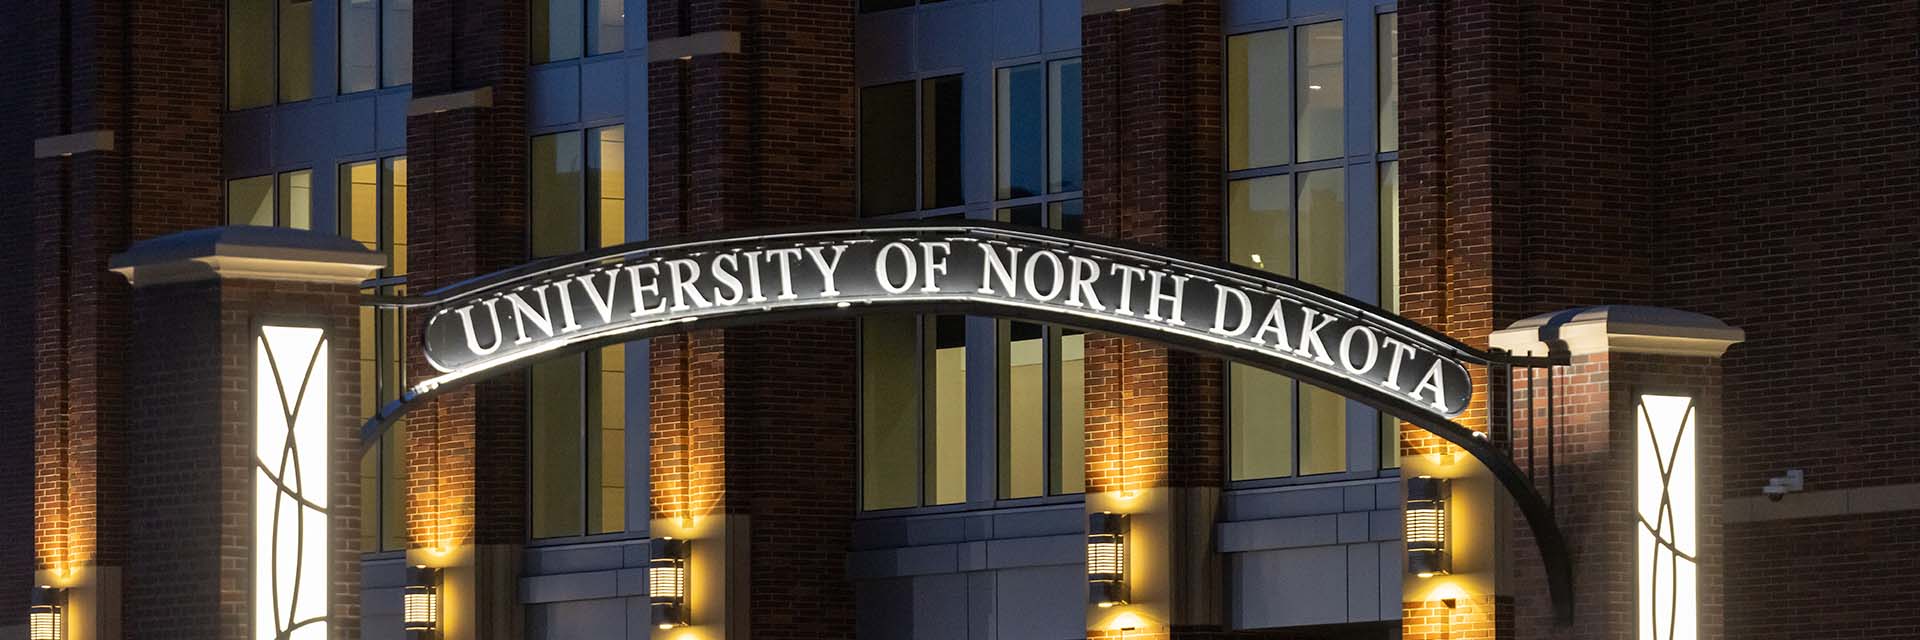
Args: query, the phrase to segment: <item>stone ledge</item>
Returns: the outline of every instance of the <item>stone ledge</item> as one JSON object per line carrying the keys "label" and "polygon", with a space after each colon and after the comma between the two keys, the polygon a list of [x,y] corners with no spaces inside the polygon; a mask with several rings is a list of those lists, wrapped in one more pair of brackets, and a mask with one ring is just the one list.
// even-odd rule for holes
{"label": "stone ledge", "polygon": [[647,46],[647,56],[649,63],[679,59],[688,59],[699,56],[723,54],[737,54],[742,52],[741,35],[739,31],[709,31],[681,37],[662,38],[650,41]]}
{"label": "stone ledge", "polygon": [[219,279],[246,279],[356,285],[386,264],[385,256],[369,250],[356,241],[331,234],[305,230],[251,226],[224,226],[186,231],[143,241],[112,257],[109,267],[127,278],[136,287],[158,284]]}
{"label": "stone ledge", "polygon": [[115,135],[113,131],[102,129],[41,138],[34,140],[34,158],[38,159],[65,156],[96,151],[111,151],[115,149]]}
{"label": "stone ledge", "polygon": [[1612,352],[1641,353],[1663,355],[1721,357],[1731,345],[1744,341],[1745,332],[1710,316],[1667,308],[1624,305],[1608,305],[1582,308],[1540,315],[1522,320],[1490,336],[1490,347],[1522,355],[1563,354],[1573,356]]}
{"label": "stone ledge", "polygon": [[1745,496],[1726,500],[1724,518],[1729,523],[1752,522],[1868,514],[1920,510],[1920,483],[1793,493],[1775,503],[1764,496]]}

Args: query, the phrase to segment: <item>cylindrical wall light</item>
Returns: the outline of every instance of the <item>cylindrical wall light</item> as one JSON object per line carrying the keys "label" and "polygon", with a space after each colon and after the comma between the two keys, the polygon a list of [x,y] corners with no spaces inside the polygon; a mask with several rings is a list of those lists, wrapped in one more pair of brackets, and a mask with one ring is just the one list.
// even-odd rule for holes
{"label": "cylindrical wall light", "polygon": [[1129,526],[1129,515],[1101,512],[1089,515],[1087,546],[1087,565],[1090,602],[1104,608],[1127,604],[1130,596],[1127,578],[1127,538]]}
{"label": "cylindrical wall light", "polygon": [[660,536],[651,540],[648,573],[648,590],[650,598],[652,621],[661,630],[690,624],[690,613],[687,601],[689,590],[688,570],[691,541]]}
{"label": "cylindrical wall light", "polygon": [[1407,550],[1408,571],[1422,578],[1448,574],[1451,569],[1446,550],[1448,529],[1447,496],[1449,485],[1447,480],[1423,475],[1407,481],[1405,512],[1405,542]]}
{"label": "cylindrical wall light", "polygon": [[408,580],[403,592],[403,624],[407,637],[411,640],[431,640],[438,626],[440,615],[439,593],[441,570],[421,565],[409,567]]}
{"label": "cylindrical wall light", "polygon": [[61,640],[64,635],[62,610],[65,590],[43,585],[33,588],[30,598],[28,621],[28,640]]}

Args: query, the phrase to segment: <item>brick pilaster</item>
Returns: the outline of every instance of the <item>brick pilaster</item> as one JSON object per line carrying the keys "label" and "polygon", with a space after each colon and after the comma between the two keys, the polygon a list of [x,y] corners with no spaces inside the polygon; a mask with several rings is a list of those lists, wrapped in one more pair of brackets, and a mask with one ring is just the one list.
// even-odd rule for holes
{"label": "brick pilaster", "polygon": [[[28,129],[34,139],[111,135],[113,143],[68,155],[33,158],[31,216],[13,219],[32,236],[32,320],[33,531],[12,539],[32,542],[39,581],[71,585],[76,638],[119,637],[119,572],[129,557],[126,519],[128,302],[127,283],[107,271],[107,258],[137,240],[179,230],[219,224],[221,214],[219,148],[221,81],[221,4],[194,0],[157,5],[120,1],[85,3],[14,3],[7,9],[30,33],[20,57],[32,72],[19,76],[32,90]],[[17,612],[21,602],[6,588],[0,605]]]}
{"label": "brick pilaster", "polygon": [[[414,100],[470,92],[477,98],[455,102],[480,105],[438,112],[410,112],[407,124],[410,291],[425,291],[527,261],[527,171],[526,92],[528,49],[528,4],[517,0],[418,0],[414,5]],[[443,632],[450,639],[519,638],[526,628],[516,590],[526,530],[526,411],[524,374],[516,371],[452,391],[408,413],[406,439],[408,498],[406,506],[410,561],[444,566],[449,584]],[[426,379],[433,371],[416,351],[408,363],[409,380]],[[409,335],[418,335],[426,318],[414,316]]]}
{"label": "brick pilaster", "polygon": [[[692,332],[652,340],[652,534],[693,538],[694,626],[707,637],[850,637],[853,632],[853,596],[845,565],[854,503],[855,340],[851,319]],[[703,51],[687,59],[655,60],[649,67],[649,226],[655,239],[702,232],[737,231],[848,220],[855,214],[853,3],[806,0],[759,2],[699,0],[685,3],[649,3],[650,42],[724,31],[739,34],[739,51]]]}
{"label": "brick pilaster", "polygon": [[[1221,626],[1219,559],[1212,553],[1211,528],[1223,479],[1223,370],[1218,360],[1179,353],[1147,341],[1099,334],[1088,339],[1086,429],[1088,510],[1135,513],[1134,569],[1163,577],[1135,586],[1133,606],[1088,610],[1089,637],[1201,637]],[[1222,232],[1221,14],[1218,2],[1200,0],[1085,15],[1082,20],[1086,177],[1085,202],[1089,235],[1163,247],[1177,254],[1202,259],[1223,259]]]}

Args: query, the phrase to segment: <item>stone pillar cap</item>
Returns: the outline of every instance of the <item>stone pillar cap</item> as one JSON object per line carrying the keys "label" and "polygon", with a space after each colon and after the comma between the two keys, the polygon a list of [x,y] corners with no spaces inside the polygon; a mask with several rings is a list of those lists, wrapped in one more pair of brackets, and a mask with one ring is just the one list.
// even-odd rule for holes
{"label": "stone pillar cap", "polygon": [[136,287],[158,284],[229,278],[357,285],[386,264],[386,257],[351,239],[315,231],[263,226],[223,226],[185,231],[139,242],[110,260],[110,268],[126,277]]}
{"label": "stone pillar cap", "polygon": [[1660,307],[1624,305],[1607,305],[1572,309],[1530,317],[1490,335],[1490,347],[1522,355],[1566,354],[1572,356],[1610,352],[1625,352],[1667,355],[1721,357],[1731,345],[1744,341],[1745,332],[1707,315]]}

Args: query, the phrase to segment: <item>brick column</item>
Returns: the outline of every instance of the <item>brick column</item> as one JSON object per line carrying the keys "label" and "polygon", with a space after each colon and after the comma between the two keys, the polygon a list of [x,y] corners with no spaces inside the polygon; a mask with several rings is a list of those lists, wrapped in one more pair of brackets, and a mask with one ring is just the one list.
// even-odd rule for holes
{"label": "brick column", "polygon": [[[1647,549],[1639,517],[1640,499],[1660,496],[1660,478],[1643,475],[1641,455],[1650,443],[1640,407],[1642,395],[1684,397],[1692,408],[1691,434],[1697,482],[1691,494],[1675,493],[1676,506],[1694,498],[1695,517],[1687,518],[1685,506],[1676,507],[1677,531],[1696,540],[1698,637],[1711,640],[1723,637],[1722,428],[1720,421],[1720,358],[1728,347],[1745,339],[1743,332],[1707,316],[1653,307],[1615,306],[1586,308],[1533,317],[1491,335],[1492,347],[1519,353],[1567,353],[1573,361],[1555,377],[1555,463],[1551,473],[1539,466],[1535,484],[1557,502],[1556,517],[1573,550],[1575,617],[1573,626],[1554,627],[1539,555],[1526,525],[1515,514],[1489,520],[1486,506],[1506,501],[1474,473],[1458,473],[1451,503],[1466,513],[1454,515],[1448,543],[1459,543],[1453,575],[1406,579],[1405,638],[1468,638],[1499,637],[1627,640],[1667,636],[1643,634],[1638,597],[1644,593],[1670,594],[1669,569],[1662,565],[1659,581],[1641,575]],[[1536,410],[1534,436],[1545,454],[1546,408],[1544,389],[1533,389]],[[1428,457],[1408,461],[1409,473],[1448,474],[1449,466]],[[1515,380],[1516,411],[1524,411],[1528,380]],[[1665,417],[1654,403],[1646,414],[1658,427]],[[1673,451],[1671,440],[1654,444],[1662,454]],[[1675,466],[1684,469],[1690,459],[1682,455]]]}
{"label": "brick column", "polygon": [[[1218,360],[1174,352],[1156,343],[1110,335],[1093,335],[1087,340],[1086,383],[1087,510],[1131,514],[1129,547],[1132,597],[1128,606],[1087,609],[1088,637],[1196,637],[1223,628],[1220,560],[1213,550],[1213,531],[1223,479],[1223,371]],[[1202,259],[1222,259],[1221,53],[1222,32],[1219,2],[1201,0],[1174,3],[1153,1],[1087,3],[1082,21],[1084,88],[1087,228],[1090,235],[1164,247],[1177,254]]]}
{"label": "brick column", "polygon": [[[845,564],[855,502],[855,340],[851,319],[706,330],[651,341],[650,534],[692,540],[690,629],[655,632],[657,638],[805,638],[852,637],[854,604]],[[853,3],[825,0],[649,2],[648,7],[648,227],[653,238],[845,221],[855,216]]]}
{"label": "brick column", "polygon": [[[11,271],[32,283],[32,298],[18,301],[31,309],[30,329],[20,329],[31,346],[30,391],[33,484],[32,529],[0,542],[0,546],[32,545],[36,581],[69,586],[70,638],[120,638],[120,581],[128,556],[127,500],[128,424],[127,374],[129,294],[126,282],[107,271],[108,257],[138,240],[180,230],[218,224],[221,217],[220,144],[222,4],[211,0],[158,3],[105,0],[86,3],[10,3],[6,15],[21,23],[25,48],[11,52],[24,61],[15,80],[32,93],[31,109],[12,113],[32,135],[32,199],[0,216],[16,231],[30,232],[32,275]],[[10,581],[0,588],[0,612],[24,611],[24,591]]]}
{"label": "brick column", "polygon": [[[527,153],[526,108],[528,5],[524,0],[416,0],[414,7],[414,80],[407,124],[408,177],[409,291],[426,291],[527,261]],[[408,413],[406,434],[408,562],[444,568],[442,636],[452,640],[521,638],[526,627],[518,593],[527,522],[526,448],[527,434],[524,372],[513,372],[450,391]],[[407,363],[408,380],[423,380],[436,373],[415,350]],[[419,335],[426,318],[413,314],[408,335]]]}
{"label": "brick column", "polygon": [[[382,265],[385,258],[332,234],[263,227],[220,227],[181,233],[139,243],[113,260],[113,267],[134,284],[128,381],[130,415],[127,504],[131,541],[127,558],[124,612],[128,632],[139,636],[244,640],[259,637],[256,597],[271,591],[256,578],[260,551],[275,548],[256,531],[256,518],[274,508],[260,499],[257,434],[283,426],[261,417],[283,390],[287,408],[311,419],[317,411],[324,450],[298,457],[305,461],[324,460],[326,472],[318,477],[293,471],[280,474],[288,485],[325,510],[323,567],[301,566],[302,571],[325,571],[326,583],[319,593],[305,591],[294,607],[300,618],[325,615],[329,639],[358,637],[360,577],[358,479],[359,437],[357,355],[358,283]],[[270,362],[258,355],[263,324],[320,329],[328,347],[321,352],[278,353]],[[324,380],[300,382],[310,363],[327,366]],[[292,513],[281,513],[279,536],[301,529]],[[262,385],[261,372],[279,372],[280,386]],[[305,396],[302,390],[321,388],[326,395]]]}

